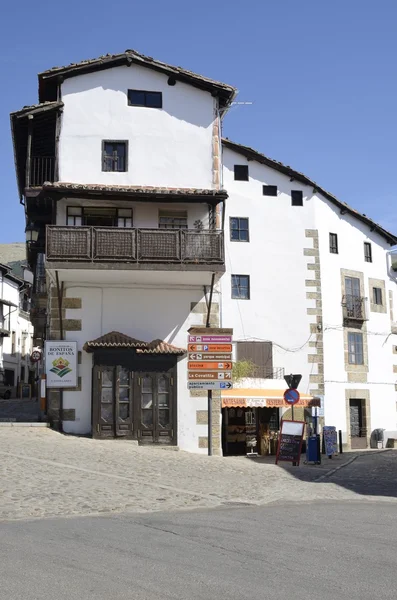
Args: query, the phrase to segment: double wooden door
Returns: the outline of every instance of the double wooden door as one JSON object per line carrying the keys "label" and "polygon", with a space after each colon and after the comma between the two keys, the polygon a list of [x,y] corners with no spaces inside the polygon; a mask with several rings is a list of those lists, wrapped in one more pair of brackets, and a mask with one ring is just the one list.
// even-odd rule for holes
{"label": "double wooden door", "polygon": [[109,437],[138,439],[142,443],[156,443],[171,444],[175,443],[175,420],[176,416],[174,390],[174,374],[169,372],[136,372],[122,366],[95,366],[94,371],[93,400],[93,436],[102,438]]}

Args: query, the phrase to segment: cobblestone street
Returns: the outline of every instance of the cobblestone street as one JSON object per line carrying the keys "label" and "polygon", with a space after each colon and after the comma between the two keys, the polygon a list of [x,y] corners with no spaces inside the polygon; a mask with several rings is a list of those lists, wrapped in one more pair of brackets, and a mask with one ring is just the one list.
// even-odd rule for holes
{"label": "cobblestone street", "polygon": [[[61,435],[46,428],[28,427],[0,427],[0,491],[1,495],[0,520],[115,513],[132,513],[236,505],[243,503],[258,505],[284,500],[297,502],[322,499],[326,500],[374,498],[396,502],[397,453],[393,451],[357,455],[346,454],[331,461],[325,458],[322,466],[276,466],[273,460],[251,460],[244,457],[229,458],[211,457],[152,447],[141,447],[126,441],[98,441]],[[353,461],[339,470],[334,471],[347,461]]]}

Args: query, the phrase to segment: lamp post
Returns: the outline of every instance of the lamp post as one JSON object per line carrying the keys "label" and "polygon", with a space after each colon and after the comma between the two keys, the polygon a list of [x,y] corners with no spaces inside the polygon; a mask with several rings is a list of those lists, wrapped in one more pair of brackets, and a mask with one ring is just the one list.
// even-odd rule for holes
{"label": "lamp post", "polygon": [[33,223],[29,223],[25,228],[26,242],[30,243],[34,242],[33,243],[37,242],[39,234],[39,228],[35,225]]}

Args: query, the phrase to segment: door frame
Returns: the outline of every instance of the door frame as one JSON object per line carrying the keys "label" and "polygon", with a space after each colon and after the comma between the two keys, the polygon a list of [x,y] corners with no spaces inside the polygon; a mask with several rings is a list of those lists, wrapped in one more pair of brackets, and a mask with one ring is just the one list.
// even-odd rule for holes
{"label": "door frame", "polygon": [[[157,423],[154,418],[153,429],[153,442],[143,442],[141,423],[141,386],[140,379],[145,375],[151,375],[156,382],[160,375],[164,375],[168,376],[170,380],[168,390],[170,402],[169,407],[171,414],[170,425],[171,431],[170,442],[163,441],[163,444],[169,446],[177,446],[177,376],[176,378],[177,369],[176,364],[173,368],[166,370],[151,370],[135,371],[134,384],[134,397],[133,401],[134,409],[134,422],[137,426],[136,432],[137,438],[140,444],[162,445],[161,436],[156,440]],[[153,407],[152,405],[153,416],[158,415],[159,407],[155,402],[154,396],[157,396],[158,390],[153,387]]]}

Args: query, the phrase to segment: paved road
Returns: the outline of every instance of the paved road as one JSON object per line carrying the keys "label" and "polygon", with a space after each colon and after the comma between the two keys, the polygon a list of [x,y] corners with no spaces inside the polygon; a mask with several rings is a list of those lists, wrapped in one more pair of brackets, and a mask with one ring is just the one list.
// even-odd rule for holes
{"label": "paved road", "polygon": [[247,600],[269,598],[276,600],[333,600],[337,598],[352,600],[395,599],[397,587],[397,505],[390,503],[333,501],[309,503],[276,503],[265,507],[212,509],[143,515],[125,515],[0,523],[0,597],[9,600],[110,600],[128,599],[141,600]]}

